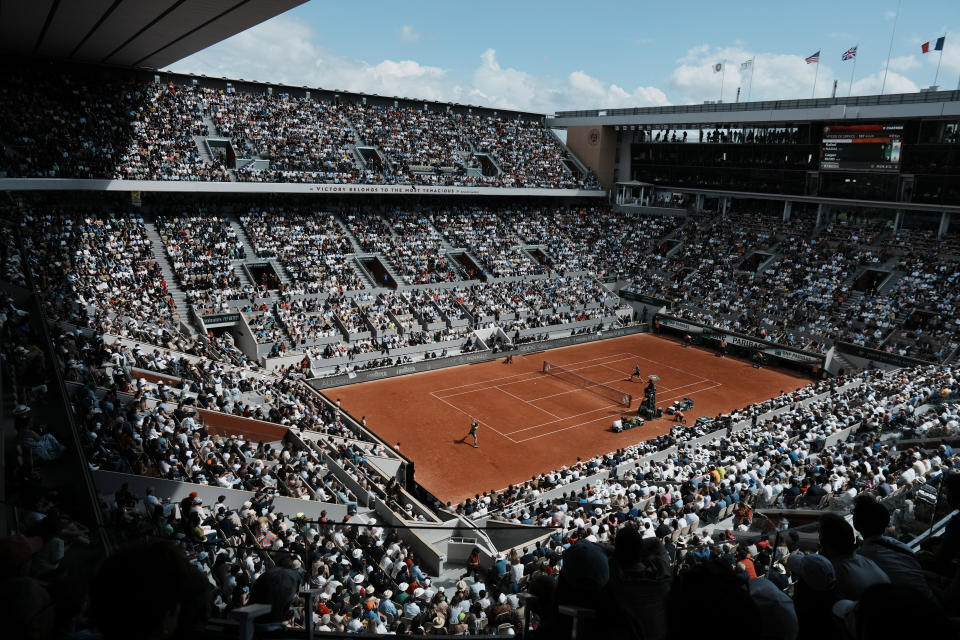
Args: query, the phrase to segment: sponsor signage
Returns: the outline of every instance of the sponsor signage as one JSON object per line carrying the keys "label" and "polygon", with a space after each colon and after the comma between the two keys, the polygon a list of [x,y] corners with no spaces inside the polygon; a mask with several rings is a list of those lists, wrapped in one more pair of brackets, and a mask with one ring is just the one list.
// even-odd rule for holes
{"label": "sponsor signage", "polygon": [[488,351],[475,352],[444,358],[425,360],[419,362],[364,371],[359,370],[333,376],[311,379],[306,382],[316,389],[323,389],[350,384],[427,371],[443,368],[498,359],[509,353],[516,355],[557,348],[604,339],[644,332],[648,326],[644,324],[635,326],[581,334],[553,340],[525,343],[508,352],[504,351],[495,353]]}
{"label": "sponsor signage", "polygon": [[845,342],[836,342],[835,347],[840,353],[852,355],[864,359],[902,367],[910,367],[920,365],[928,365],[932,363],[925,361],[887,352]]}
{"label": "sponsor signage", "polygon": [[431,186],[409,185],[368,185],[360,184],[224,182],[188,181],[154,181],[50,178],[0,178],[0,190],[40,190],[44,191],[69,190],[148,192],[271,193],[358,194],[381,195],[438,195],[572,197],[606,198],[608,191],[595,189],[575,189],[516,187]]}
{"label": "sponsor signage", "polygon": [[234,313],[232,314],[222,314],[202,316],[203,321],[205,325],[235,323],[240,321],[240,313]]}
{"label": "sponsor signage", "polygon": [[623,290],[618,294],[622,299],[634,301],[649,305],[660,307],[671,307],[671,302],[667,300],[635,293],[630,291]]}
{"label": "sponsor signage", "polygon": [[767,355],[794,362],[810,364],[823,364],[824,356],[752,338],[739,334],[717,330],[717,329],[691,321],[682,321],[668,316],[657,316],[656,320],[660,326],[691,334],[701,334],[701,338],[719,341],[725,339],[729,345],[753,351],[761,351]]}
{"label": "sponsor signage", "polygon": [[671,328],[690,333],[694,333],[698,334],[703,332],[704,327],[698,325],[694,325],[686,322],[661,316],[658,320],[661,326]]}

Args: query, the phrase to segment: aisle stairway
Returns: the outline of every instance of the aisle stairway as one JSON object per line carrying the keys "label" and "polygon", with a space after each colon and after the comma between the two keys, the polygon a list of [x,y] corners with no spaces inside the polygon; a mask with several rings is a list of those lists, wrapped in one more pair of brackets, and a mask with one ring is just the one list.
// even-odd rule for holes
{"label": "aisle stairway", "polygon": [[175,303],[177,311],[182,322],[187,325],[191,325],[192,318],[186,294],[180,287],[165,251],[165,245],[157,230],[154,222],[150,221],[145,223],[146,234],[151,242],[151,252],[154,258],[160,266],[169,291]]}

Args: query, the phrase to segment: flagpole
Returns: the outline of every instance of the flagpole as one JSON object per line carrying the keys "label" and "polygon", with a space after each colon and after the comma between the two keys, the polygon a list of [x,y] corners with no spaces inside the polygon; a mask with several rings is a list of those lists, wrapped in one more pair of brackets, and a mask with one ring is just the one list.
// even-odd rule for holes
{"label": "flagpole", "polygon": [[940,55],[938,60],[938,64],[933,85],[936,86],[940,68],[942,62],[943,50],[945,47],[945,43],[943,48],[942,46],[940,50]]}
{"label": "flagpole", "polygon": [[[748,97],[747,101],[749,102],[752,91],[752,84],[754,69],[756,65],[756,56],[752,59],[751,68],[750,81],[748,91]],[[942,57],[942,50],[941,55]]]}
{"label": "flagpole", "polygon": [[[853,67],[851,73],[850,84],[848,90],[848,98],[852,93],[852,82],[853,82],[857,57],[856,52],[853,57]],[[859,44],[857,44],[855,48],[858,49]]]}
{"label": "flagpole", "polygon": [[722,104],[723,100],[723,91],[725,78],[726,64],[726,60],[723,60],[721,64],[721,82],[720,101]]}
{"label": "flagpole", "polygon": [[[815,92],[820,62],[820,57],[818,54],[816,65],[815,76],[813,84],[813,90],[811,96],[812,99],[815,98]],[[822,48],[818,52],[819,52]]]}
{"label": "flagpole", "polygon": [[892,48],[899,15],[899,11],[903,0],[898,0],[898,7],[891,36],[890,44],[888,50],[888,56],[885,67],[883,81],[881,91],[881,95],[883,95],[885,87],[890,58],[892,53]]}

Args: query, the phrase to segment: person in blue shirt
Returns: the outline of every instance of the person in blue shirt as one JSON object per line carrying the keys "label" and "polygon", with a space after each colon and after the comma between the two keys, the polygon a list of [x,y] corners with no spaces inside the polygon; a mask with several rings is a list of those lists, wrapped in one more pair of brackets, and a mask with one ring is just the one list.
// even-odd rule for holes
{"label": "person in blue shirt", "polygon": [[420,615],[421,611],[419,606],[414,599],[410,598],[403,605],[403,616],[406,617],[414,618]]}
{"label": "person in blue shirt", "polygon": [[381,613],[388,614],[392,616],[397,616],[397,610],[396,606],[392,600],[392,591],[388,590],[384,592],[383,597],[380,601],[379,609]]}
{"label": "person in blue shirt", "polygon": [[507,570],[507,563],[505,557],[502,555],[500,555],[493,565],[493,569],[498,580],[506,574]]}

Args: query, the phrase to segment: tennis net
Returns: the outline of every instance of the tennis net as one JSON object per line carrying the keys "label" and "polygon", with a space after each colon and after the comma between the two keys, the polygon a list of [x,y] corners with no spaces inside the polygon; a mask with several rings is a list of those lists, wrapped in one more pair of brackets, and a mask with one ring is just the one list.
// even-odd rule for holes
{"label": "tennis net", "polygon": [[624,406],[629,407],[632,401],[632,395],[619,390],[606,384],[592,380],[548,361],[544,361],[542,372],[592,392],[600,396]]}

